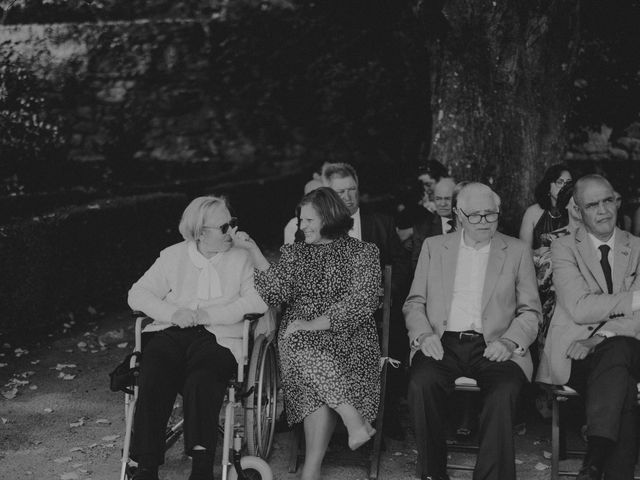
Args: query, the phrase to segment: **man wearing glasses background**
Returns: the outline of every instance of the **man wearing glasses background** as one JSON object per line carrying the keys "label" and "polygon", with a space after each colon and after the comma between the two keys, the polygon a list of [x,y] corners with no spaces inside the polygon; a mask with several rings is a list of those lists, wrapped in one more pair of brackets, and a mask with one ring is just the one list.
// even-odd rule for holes
{"label": "man wearing glasses background", "polygon": [[425,210],[425,215],[413,227],[412,250],[412,270],[415,269],[423,243],[425,238],[455,231],[455,222],[452,209],[453,193],[456,185],[454,179],[450,177],[446,177],[439,180],[434,186],[434,194],[435,214]]}
{"label": "man wearing glasses background", "polygon": [[528,348],[535,339],[541,313],[534,268],[529,248],[524,242],[497,232],[500,203],[500,197],[483,183],[469,183],[458,194],[456,212],[461,228],[452,234],[427,238],[423,244],[410,292],[403,309],[412,351],[408,399],[415,430],[418,453],[418,474],[422,479],[447,480],[446,425],[447,407],[456,377],[465,376],[476,379],[484,397],[479,423],[480,446],[474,475],[476,479],[510,480],[516,478],[515,456],[512,426],[519,391],[532,374],[532,363]]}

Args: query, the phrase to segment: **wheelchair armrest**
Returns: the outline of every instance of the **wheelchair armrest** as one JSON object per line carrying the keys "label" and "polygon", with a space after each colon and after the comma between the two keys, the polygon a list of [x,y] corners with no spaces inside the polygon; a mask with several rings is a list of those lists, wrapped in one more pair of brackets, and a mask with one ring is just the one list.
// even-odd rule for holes
{"label": "wheelchair armrest", "polygon": [[248,313],[244,315],[243,319],[248,321],[253,322],[264,316],[264,313]]}
{"label": "wheelchair armrest", "polygon": [[135,343],[134,351],[141,352],[141,336],[143,328],[143,324],[153,322],[153,319],[145,314],[144,312],[134,310],[131,313],[132,317],[136,320],[134,333]]}

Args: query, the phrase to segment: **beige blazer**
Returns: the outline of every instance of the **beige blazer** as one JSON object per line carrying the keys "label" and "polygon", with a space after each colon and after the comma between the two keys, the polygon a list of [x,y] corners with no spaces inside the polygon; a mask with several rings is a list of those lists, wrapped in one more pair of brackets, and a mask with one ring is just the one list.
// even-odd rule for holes
{"label": "beige blazer", "polygon": [[613,258],[613,294],[607,294],[606,282],[599,260],[599,253],[594,247],[585,229],[581,227],[572,234],[553,241],[551,248],[553,275],[553,282],[556,292],[556,306],[547,335],[537,378],[541,382],[559,385],[565,384],[569,379],[571,368],[571,360],[565,355],[570,345],[575,339],[587,339],[600,322],[605,321],[602,329],[619,335],[636,336],[640,334],[640,316],[632,312],[632,291],[640,289],[640,239],[617,228],[615,234]]}
{"label": "beige blazer", "polygon": [[[482,325],[485,341],[490,342],[499,338],[510,339],[525,349],[524,355],[513,355],[512,360],[518,364],[530,380],[532,373],[532,362],[528,347],[535,340],[541,315],[541,308],[530,248],[522,241],[496,232],[492,239],[482,297]],[[411,289],[403,308],[410,343],[422,334],[435,332],[441,337],[447,326],[452,300],[455,276],[462,230],[450,234],[427,238],[423,243]],[[411,357],[417,349],[412,348]]]}

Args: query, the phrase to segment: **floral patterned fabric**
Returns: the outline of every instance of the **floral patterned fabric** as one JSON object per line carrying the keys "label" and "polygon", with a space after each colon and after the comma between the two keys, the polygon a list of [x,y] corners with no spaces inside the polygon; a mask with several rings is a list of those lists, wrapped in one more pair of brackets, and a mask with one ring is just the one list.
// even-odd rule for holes
{"label": "floral patterned fabric", "polygon": [[542,318],[538,333],[538,344],[539,352],[543,352],[545,340],[551,319],[555,310],[556,296],[552,281],[552,266],[550,246],[553,240],[571,234],[571,229],[564,227],[553,231],[541,234],[540,239],[541,246],[533,251],[533,259],[536,272],[539,293],[542,306]]}
{"label": "floral patterned fabric", "polygon": [[[379,254],[377,246],[348,237],[343,237],[326,244],[318,245],[299,243],[281,246],[281,259],[264,272],[255,271],[255,287],[265,302],[273,306],[284,304],[284,314],[279,328],[278,343],[287,415],[289,424],[298,423],[325,404],[333,408],[345,403],[353,406],[371,423],[377,415],[380,388],[379,379],[380,352],[376,327],[373,314],[377,307],[380,278]],[[290,322],[297,320],[309,321],[323,315],[330,318],[330,330],[316,331],[298,330],[285,338],[284,333]]]}

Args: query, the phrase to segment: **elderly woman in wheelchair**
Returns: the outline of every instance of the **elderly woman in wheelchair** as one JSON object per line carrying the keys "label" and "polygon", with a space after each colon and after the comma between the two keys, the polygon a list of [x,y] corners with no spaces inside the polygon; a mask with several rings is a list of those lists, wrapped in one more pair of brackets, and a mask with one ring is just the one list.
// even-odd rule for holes
{"label": "elderly woman in wheelchair", "polygon": [[185,452],[193,458],[190,480],[212,480],[219,414],[230,378],[235,375],[242,351],[243,317],[250,312],[265,313],[267,307],[255,290],[252,260],[245,249],[235,248],[232,237],[236,224],[223,197],[206,196],[194,199],[184,211],[179,226],[184,241],[164,249],[157,260],[129,291],[129,305],[152,318],[153,322],[145,328],[142,341],[144,347],[140,369],[137,403],[133,419],[133,435],[130,457],[139,462],[133,480],[158,480],[158,467],[164,462],[165,430],[178,392],[183,396]]}
{"label": "elderly woman in wheelchair", "polygon": [[278,335],[278,342],[287,415],[289,424],[303,422],[306,448],[305,462],[302,473],[302,480],[318,480],[323,459],[338,415],[347,427],[349,448],[355,449],[367,442],[376,433],[371,423],[377,415],[380,386],[379,370],[380,352],[373,314],[378,305],[380,270],[377,246],[350,237],[348,233],[353,224],[348,210],[338,195],[331,189],[323,187],[304,195],[299,207],[300,226],[305,236],[305,241],[281,247],[281,258],[277,263],[269,264],[258,247],[245,232],[234,233],[234,243],[250,251],[256,268],[256,288],[266,303],[276,306],[284,303],[284,313]]}

